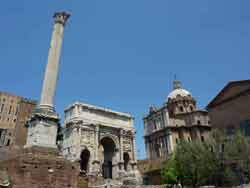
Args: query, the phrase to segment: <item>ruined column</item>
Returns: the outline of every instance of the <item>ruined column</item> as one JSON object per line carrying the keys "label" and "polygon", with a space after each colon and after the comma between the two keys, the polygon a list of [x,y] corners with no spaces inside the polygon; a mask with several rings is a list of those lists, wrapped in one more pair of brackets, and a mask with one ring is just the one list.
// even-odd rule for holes
{"label": "ruined column", "polygon": [[54,13],[54,27],[52,35],[48,57],[48,61],[45,73],[40,103],[37,107],[33,115],[28,123],[28,131],[27,142],[25,147],[32,147],[34,146],[50,148],[57,148],[57,134],[59,123],[59,117],[56,113],[54,107],[54,98],[56,89],[56,85],[58,74],[59,63],[63,36],[64,27],[70,15],[65,12]]}

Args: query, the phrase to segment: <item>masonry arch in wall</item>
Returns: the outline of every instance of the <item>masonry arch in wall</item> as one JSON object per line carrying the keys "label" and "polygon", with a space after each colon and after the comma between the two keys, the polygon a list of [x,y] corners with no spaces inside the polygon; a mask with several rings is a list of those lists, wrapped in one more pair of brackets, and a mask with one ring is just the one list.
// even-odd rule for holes
{"label": "masonry arch in wall", "polygon": [[113,167],[116,151],[116,145],[113,139],[107,136],[108,137],[103,137],[100,141],[101,148],[103,149],[102,172],[103,177],[107,179],[112,179],[113,177]]}
{"label": "masonry arch in wall", "polygon": [[85,174],[89,171],[89,167],[90,151],[86,148],[83,150],[82,151],[80,155],[80,169],[83,174]]}
{"label": "masonry arch in wall", "polygon": [[129,167],[130,157],[129,153],[125,152],[123,155],[124,165],[124,169],[125,171],[129,171]]}

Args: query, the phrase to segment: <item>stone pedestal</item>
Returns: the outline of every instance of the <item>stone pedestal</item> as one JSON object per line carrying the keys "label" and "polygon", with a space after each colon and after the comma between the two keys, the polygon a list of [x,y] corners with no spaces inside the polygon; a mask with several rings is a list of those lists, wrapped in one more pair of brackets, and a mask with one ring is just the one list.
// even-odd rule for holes
{"label": "stone pedestal", "polygon": [[119,167],[118,163],[114,164],[112,166],[112,175],[113,177],[111,178],[115,179],[119,179]]}
{"label": "stone pedestal", "polygon": [[59,123],[59,119],[58,115],[52,112],[48,111],[44,109],[37,109],[29,122],[28,134],[27,141],[25,148],[34,146],[50,148],[57,148],[57,144],[56,142]]}
{"label": "stone pedestal", "polygon": [[94,160],[92,163],[92,169],[90,173],[92,174],[90,175],[98,176],[102,176],[102,174],[100,166],[101,162],[98,160]]}

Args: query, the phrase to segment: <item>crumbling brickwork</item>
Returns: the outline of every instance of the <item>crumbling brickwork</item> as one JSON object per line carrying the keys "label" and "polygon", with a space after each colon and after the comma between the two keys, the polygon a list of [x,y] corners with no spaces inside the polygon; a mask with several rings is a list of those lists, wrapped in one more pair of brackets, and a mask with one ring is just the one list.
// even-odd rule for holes
{"label": "crumbling brickwork", "polygon": [[4,162],[1,167],[7,169],[8,174],[11,182],[12,188],[78,188],[79,172],[78,165],[65,160],[51,151],[48,151],[47,154],[42,153],[26,152],[19,156]]}

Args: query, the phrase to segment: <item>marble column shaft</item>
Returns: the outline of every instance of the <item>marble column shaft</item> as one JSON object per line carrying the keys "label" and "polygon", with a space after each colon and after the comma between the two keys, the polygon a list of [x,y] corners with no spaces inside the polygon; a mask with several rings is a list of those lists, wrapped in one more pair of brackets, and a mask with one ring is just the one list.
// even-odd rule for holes
{"label": "marble column shaft", "polygon": [[98,161],[99,159],[98,153],[99,143],[99,125],[96,125],[95,130],[95,146],[96,144],[95,149],[95,160]]}
{"label": "marble column shaft", "polygon": [[123,129],[121,129],[120,132],[120,161],[124,162],[123,161]]}
{"label": "marble column shaft", "polygon": [[137,155],[136,157],[137,153],[136,145],[135,134],[136,134],[135,132],[132,138],[133,150],[134,151],[133,154],[134,155],[133,158],[134,161],[137,161]]}
{"label": "marble column shaft", "polygon": [[63,35],[64,27],[66,22],[69,17],[69,14],[63,12],[61,13],[55,13],[54,18],[55,22],[51,40],[48,58],[48,61],[45,73],[42,92],[41,96],[40,105],[41,108],[47,108],[53,110],[54,108],[54,98],[56,89],[56,85],[58,76],[59,63],[60,59],[61,49],[63,39]]}

